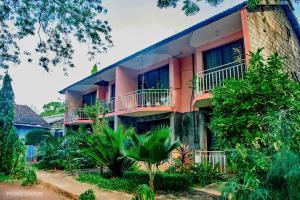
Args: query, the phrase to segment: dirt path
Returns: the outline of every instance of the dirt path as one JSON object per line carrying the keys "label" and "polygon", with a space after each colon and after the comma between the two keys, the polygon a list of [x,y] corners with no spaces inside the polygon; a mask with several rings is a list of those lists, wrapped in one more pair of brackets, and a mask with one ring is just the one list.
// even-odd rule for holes
{"label": "dirt path", "polygon": [[31,187],[23,187],[16,183],[0,183],[0,199],[3,200],[42,200],[40,199],[47,200],[69,200],[69,199],[63,196],[44,187],[40,185],[35,186]]}

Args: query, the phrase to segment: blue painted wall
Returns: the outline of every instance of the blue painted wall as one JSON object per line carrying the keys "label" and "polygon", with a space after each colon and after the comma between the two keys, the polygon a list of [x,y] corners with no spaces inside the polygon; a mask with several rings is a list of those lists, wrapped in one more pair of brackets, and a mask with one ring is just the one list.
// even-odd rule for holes
{"label": "blue painted wall", "polygon": [[[40,128],[31,127],[23,126],[14,126],[16,127],[16,131],[18,135],[20,138],[25,140],[25,137],[27,133],[33,130],[38,129],[42,129]],[[27,145],[27,161],[31,161],[30,162],[34,160],[35,156],[35,147],[32,145]]]}

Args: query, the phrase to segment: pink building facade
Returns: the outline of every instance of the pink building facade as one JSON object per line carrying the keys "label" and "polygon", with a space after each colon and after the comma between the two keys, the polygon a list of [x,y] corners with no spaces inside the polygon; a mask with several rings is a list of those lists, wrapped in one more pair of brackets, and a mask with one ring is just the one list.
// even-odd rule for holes
{"label": "pink building facade", "polygon": [[[279,51],[291,55],[291,61],[287,61],[289,65],[288,70],[294,78],[299,72],[300,65],[299,52],[300,31],[298,22],[293,14],[293,9],[290,4],[262,5],[255,10],[249,10],[247,4],[243,3],[216,15],[164,40],[159,42],[113,64],[90,76],[64,89],[60,92],[66,95],[66,102],[68,109],[65,115],[65,126],[69,128],[75,128],[82,124],[90,124],[91,120],[86,116],[82,109],[84,105],[94,104],[97,98],[110,111],[104,116],[109,120],[111,127],[115,128],[120,125],[127,127],[135,127],[138,133],[142,134],[158,126],[165,125],[171,127],[173,139],[178,138],[184,143],[189,144],[198,149],[208,151],[217,150],[213,133],[209,130],[208,126],[210,119],[212,90],[216,87],[222,85],[223,81],[229,78],[242,79],[247,69],[248,51],[254,51],[261,46],[253,44],[265,36],[259,32],[260,28],[253,29],[253,21],[258,14],[266,19],[256,23],[267,32],[275,31],[283,26],[281,37],[285,39],[277,38],[276,43],[282,43],[271,47],[266,43],[266,52]],[[274,13],[282,13],[280,19],[282,23],[277,27],[267,26],[262,22],[272,23]],[[100,112],[98,117],[104,117]],[[288,49],[291,45],[293,50]]]}

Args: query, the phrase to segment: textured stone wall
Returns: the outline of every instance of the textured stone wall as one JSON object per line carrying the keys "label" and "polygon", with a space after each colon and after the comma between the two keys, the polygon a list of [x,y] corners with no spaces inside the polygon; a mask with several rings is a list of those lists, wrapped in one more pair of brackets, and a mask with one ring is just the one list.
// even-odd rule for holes
{"label": "textured stone wall", "polygon": [[[260,6],[254,10],[248,10],[247,19],[248,28],[250,40],[250,50],[253,51],[257,50],[259,48],[264,47],[264,55],[269,55],[276,51],[281,55],[288,57],[285,61],[286,66],[287,70],[290,74],[295,71],[300,72],[300,52],[299,41],[298,41],[290,23],[283,10],[280,6],[271,5],[269,6]],[[290,36],[288,36],[288,32],[290,32]]]}

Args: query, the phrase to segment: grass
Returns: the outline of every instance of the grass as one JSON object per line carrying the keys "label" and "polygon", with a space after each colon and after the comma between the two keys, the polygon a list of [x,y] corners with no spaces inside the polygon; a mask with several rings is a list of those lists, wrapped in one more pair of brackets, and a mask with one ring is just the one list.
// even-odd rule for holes
{"label": "grass", "polygon": [[13,178],[11,176],[5,175],[2,173],[0,173],[0,184],[2,182],[9,183],[13,182]]}

